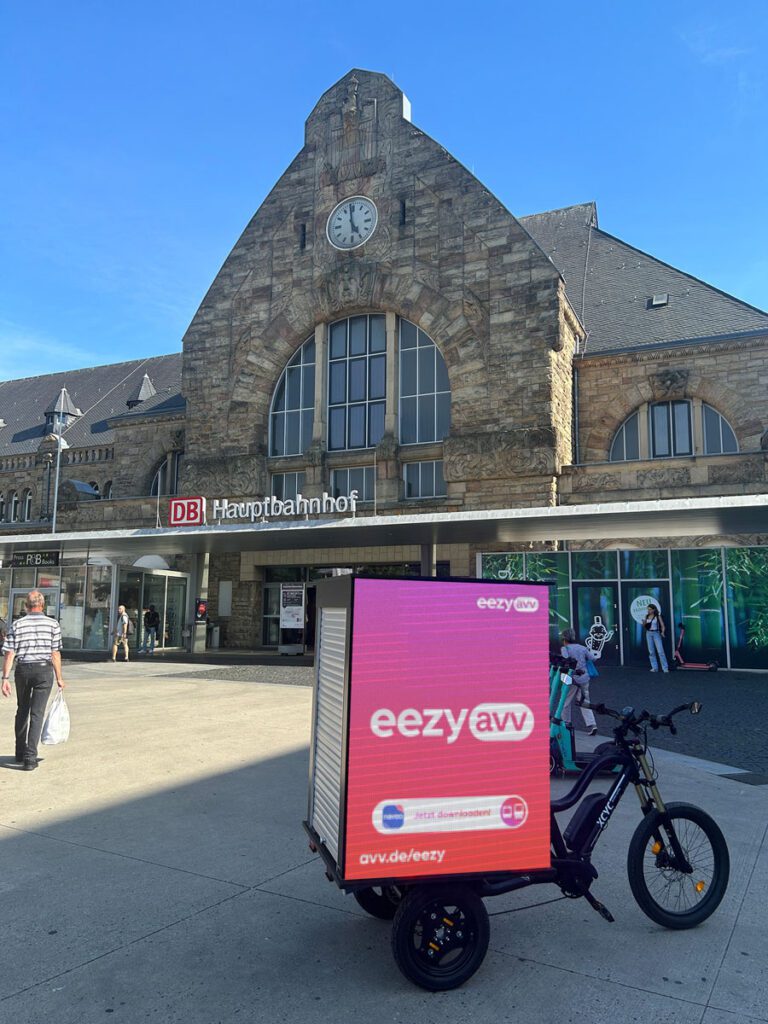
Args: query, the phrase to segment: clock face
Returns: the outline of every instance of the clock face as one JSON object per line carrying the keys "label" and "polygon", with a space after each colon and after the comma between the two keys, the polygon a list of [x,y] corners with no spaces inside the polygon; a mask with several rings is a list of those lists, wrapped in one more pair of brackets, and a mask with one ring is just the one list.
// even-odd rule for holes
{"label": "clock face", "polygon": [[368,240],[376,228],[378,217],[377,209],[372,200],[361,196],[355,196],[343,201],[336,206],[329,217],[327,224],[327,236],[332,245],[338,249],[347,250],[356,248]]}

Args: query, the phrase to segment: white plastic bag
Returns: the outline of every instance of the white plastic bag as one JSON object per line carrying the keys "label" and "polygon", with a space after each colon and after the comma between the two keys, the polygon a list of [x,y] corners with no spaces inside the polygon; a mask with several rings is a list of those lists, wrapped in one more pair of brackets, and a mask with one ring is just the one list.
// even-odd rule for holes
{"label": "white plastic bag", "polygon": [[43,744],[54,745],[68,741],[70,730],[70,717],[68,709],[63,697],[63,692],[60,688],[57,694],[50,706],[44,723],[41,740]]}

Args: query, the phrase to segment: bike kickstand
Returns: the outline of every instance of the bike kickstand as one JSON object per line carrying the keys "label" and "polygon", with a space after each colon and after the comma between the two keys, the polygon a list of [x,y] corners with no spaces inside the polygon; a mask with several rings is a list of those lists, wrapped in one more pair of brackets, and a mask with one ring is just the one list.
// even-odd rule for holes
{"label": "bike kickstand", "polygon": [[615,919],[605,905],[598,900],[588,891],[583,894],[585,898],[591,907],[603,917],[603,919],[610,923],[614,923]]}

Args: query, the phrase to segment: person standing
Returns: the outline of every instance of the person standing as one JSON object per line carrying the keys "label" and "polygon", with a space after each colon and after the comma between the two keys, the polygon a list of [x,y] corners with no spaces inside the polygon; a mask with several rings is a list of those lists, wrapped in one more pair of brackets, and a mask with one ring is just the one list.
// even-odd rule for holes
{"label": "person standing", "polygon": [[590,650],[585,646],[576,642],[576,635],[573,629],[568,629],[561,634],[561,657],[575,660],[576,666],[573,671],[572,680],[563,708],[562,717],[564,722],[571,722],[572,714],[572,704],[575,699],[584,721],[588,735],[593,736],[597,734],[596,718],[590,708],[586,708],[582,705],[589,702],[589,689],[590,677],[586,666],[588,661],[597,661],[601,655]]}
{"label": "person standing", "polygon": [[17,711],[15,721],[15,760],[27,771],[38,768],[37,750],[43,727],[47,702],[55,677],[59,690],[64,688],[61,659],[62,638],[59,622],[44,614],[44,597],[38,590],[28,592],[25,604],[28,613],[14,622],[5,639],[2,649],[4,656],[2,676],[2,693],[5,698],[11,696],[10,673],[15,659],[16,665],[14,680],[17,698]]}
{"label": "person standing", "polygon": [[129,618],[125,606],[121,604],[118,607],[118,615],[115,624],[114,635],[111,658],[111,662],[116,662],[118,646],[122,645],[124,649],[124,661],[128,663],[129,659],[128,639],[129,631]]}
{"label": "person standing", "polygon": [[660,662],[662,672],[668,672],[668,664],[664,650],[663,641],[666,630],[664,621],[657,606],[650,602],[648,606],[644,625],[649,656],[651,667],[650,672],[658,672],[658,662]]}
{"label": "person standing", "polygon": [[144,615],[144,627],[143,646],[141,653],[152,655],[154,654],[157,633],[160,623],[159,613],[156,611],[155,607],[152,603]]}

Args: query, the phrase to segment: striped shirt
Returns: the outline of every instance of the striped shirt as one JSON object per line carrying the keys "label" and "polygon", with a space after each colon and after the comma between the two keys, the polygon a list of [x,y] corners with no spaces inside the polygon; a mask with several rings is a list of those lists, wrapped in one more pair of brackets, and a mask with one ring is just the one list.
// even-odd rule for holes
{"label": "striped shirt", "polygon": [[3,644],[2,653],[15,652],[17,662],[24,664],[51,662],[51,653],[62,649],[62,641],[60,625],[56,620],[41,613],[31,612],[20,618],[14,622]]}

